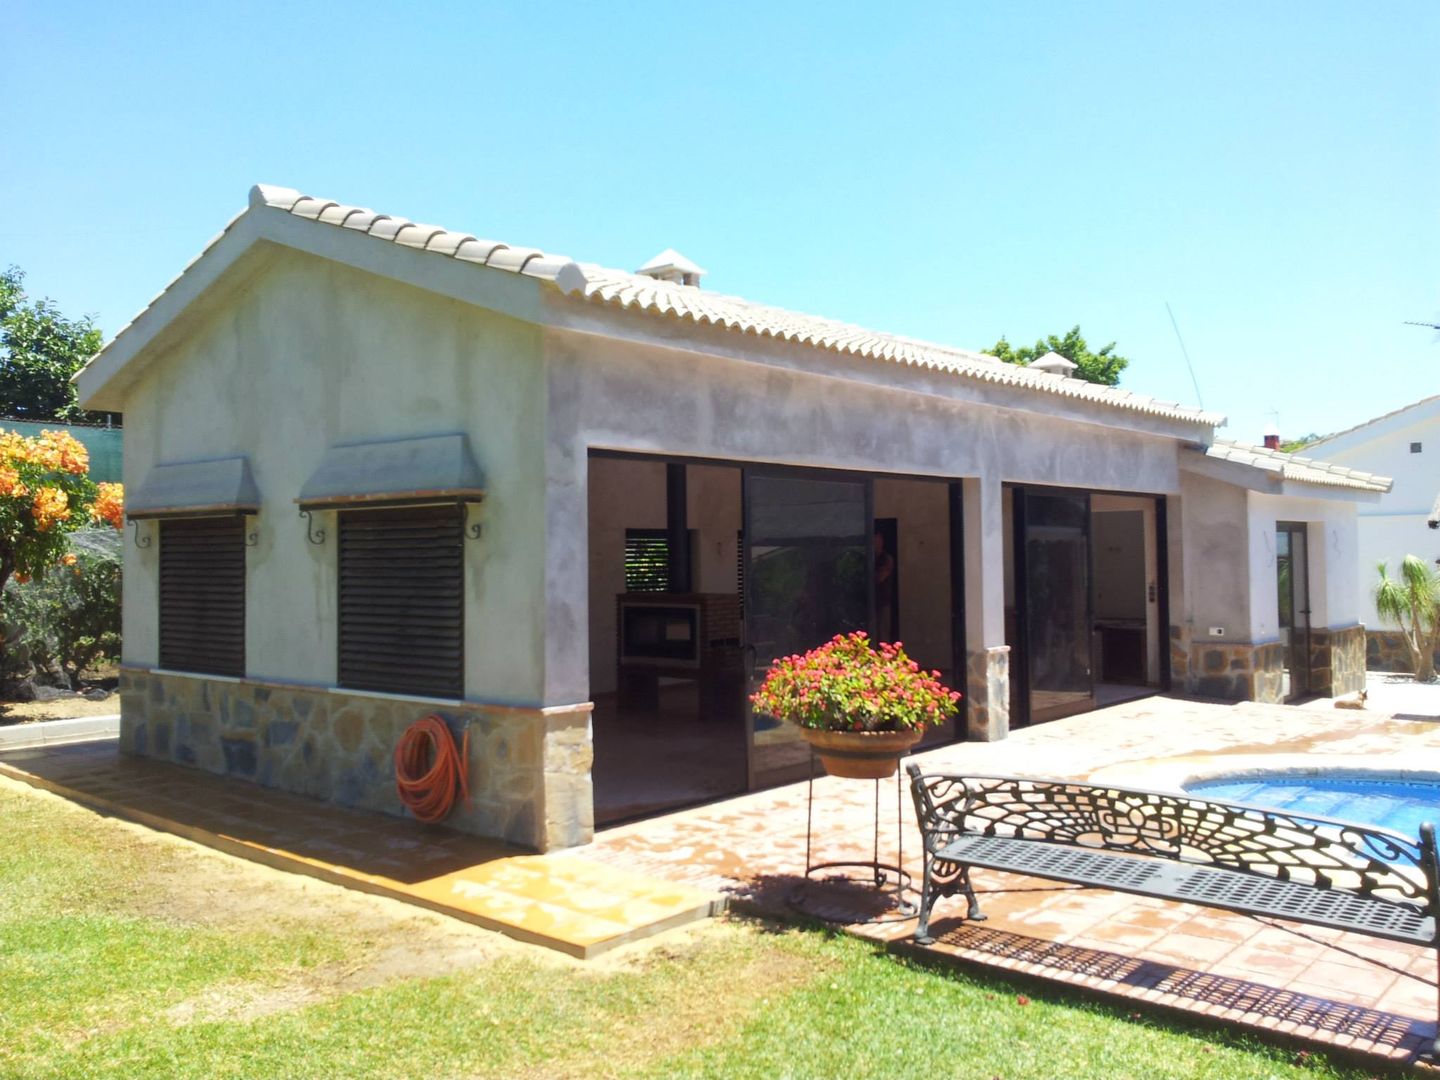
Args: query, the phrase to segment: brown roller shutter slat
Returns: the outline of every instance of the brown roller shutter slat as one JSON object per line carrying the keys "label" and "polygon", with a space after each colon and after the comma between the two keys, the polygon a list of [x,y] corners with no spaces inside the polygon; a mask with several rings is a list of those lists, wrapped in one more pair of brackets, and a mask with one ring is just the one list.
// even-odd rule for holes
{"label": "brown roller shutter slat", "polygon": [[161,523],[160,542],[159,631],[161,667],[175,670],[238,677],[245,674],[245,537],[243,517],[168,520]]}
{"label": "brown roller shutter slat", "polygon": [[448,698],[463,697],[463,521],[461,509],[453,506],[342,512],[339,516],[339,682],[347,688]]}

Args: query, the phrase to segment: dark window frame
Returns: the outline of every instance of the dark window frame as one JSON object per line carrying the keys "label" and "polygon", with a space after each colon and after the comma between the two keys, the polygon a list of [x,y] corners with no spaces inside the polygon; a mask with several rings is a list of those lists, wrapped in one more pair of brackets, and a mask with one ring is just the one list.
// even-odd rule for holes
{"label": "dark window frame", "polygon": [[247,547],[245,517],[238,515],[164,518],[160,522],[160,549],[157,576],[157,629],[159,666],[165,670],[242,679],[246,670]]}
{"label": "dark window frame", "polygon": [[465,506],[431,505],[340,510],[337,525],[337,685],[342,689],[450,700],[463,700],[465,672]]}

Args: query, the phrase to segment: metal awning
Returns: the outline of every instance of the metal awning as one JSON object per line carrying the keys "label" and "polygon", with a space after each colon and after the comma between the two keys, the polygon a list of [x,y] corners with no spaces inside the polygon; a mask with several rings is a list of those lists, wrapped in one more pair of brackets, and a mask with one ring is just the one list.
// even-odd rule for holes
{"label": "metal awning", "polygon": [[295,501],[302,511],[325,509],[364,508],[379,505],[418,505],[427,503],[480,501],[484,494],[480,470],[469,448],[465,434],[434,436],[330,447]]}
{"label": "metal awning", "polygon": [[125,511],[128,519],[134,520],[255,513],[260,509],[260,499],[246,456],[203,461],[166,464],[154,466],[137,489],[125,492]]}

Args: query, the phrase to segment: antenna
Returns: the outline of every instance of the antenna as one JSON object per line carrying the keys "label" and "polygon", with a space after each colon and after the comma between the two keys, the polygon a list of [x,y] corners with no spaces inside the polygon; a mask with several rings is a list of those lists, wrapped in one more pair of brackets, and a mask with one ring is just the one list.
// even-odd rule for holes
{"label": "antenna", "polygon": [[1174,315],[1169,303],[1165,300],[1165,306],[1171,322],[1190,375],[1198,403],[1203,410],[1204,407],[1203,396],[1200,390],[1193,366]]}
{"label": "antenna", "polygon": [[1403,324],[1407,325],[1422,326],[1437,330],[1440,330],[1440,324],[1429,322],[1405,320]]}

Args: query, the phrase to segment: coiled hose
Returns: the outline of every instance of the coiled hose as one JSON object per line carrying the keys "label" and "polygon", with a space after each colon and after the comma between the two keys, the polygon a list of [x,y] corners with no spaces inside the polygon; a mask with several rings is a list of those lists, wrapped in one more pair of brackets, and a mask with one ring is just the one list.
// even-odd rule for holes
{"label": "coiled hose", "polygon": [[438,716],[431,714],[410,725],[401,736],[395,748],[394,759],[397,791],[400,799],[416,819],[424,823],[437,823],[447,817],[453,809],[457,793],[468,802],[468,725],[458,750],[448,725]]}

